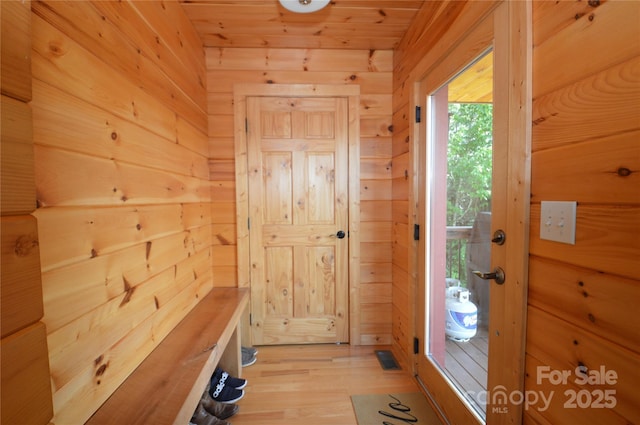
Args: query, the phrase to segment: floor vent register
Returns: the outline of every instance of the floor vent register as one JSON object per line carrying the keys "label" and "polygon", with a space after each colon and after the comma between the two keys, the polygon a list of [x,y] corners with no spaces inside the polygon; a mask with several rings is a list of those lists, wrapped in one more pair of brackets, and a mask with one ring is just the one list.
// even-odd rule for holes
{"label": "floor vent register", "polygon": [[378,359],[383,370],[399,370],[400,368],[393,354],[390,350],[376,350],[375,353]]}

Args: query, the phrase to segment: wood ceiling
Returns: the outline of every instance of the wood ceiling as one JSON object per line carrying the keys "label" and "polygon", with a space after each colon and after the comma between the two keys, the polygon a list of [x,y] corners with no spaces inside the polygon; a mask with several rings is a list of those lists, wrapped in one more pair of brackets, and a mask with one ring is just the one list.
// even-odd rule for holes
{"label": "wood ceiling", "polygon": [[493,53],[490,52],[460,74],[449,84],[448,90],[449,102],[458,103],[491,103],[493,100]]}
{"label": "wood ceiling", "polygon": [[[295,13],[286,9],[276,0],[179,0],[183,9],[196,28],[205,47],[216,48],[265,48],[391,50],[396,48],[419,10],[429,0],[333,0],[322,10],[312,13]],[[450,102],[490,102],[492,87],[492,54],[469,68],[450,85]],[[299,0],[284,0],[292,3]]]}
{"label": "wood ceiling", "polygon": [[[187,15],[194,24],[205,46],[210,47],[237,47],[301,48],[393,50],[397,45],[425,0],[331,0],[329,5],[317,12],[301,14],[288,11],[276,0],[180,0]],[[299,0],[285,0],[293,2]]]}

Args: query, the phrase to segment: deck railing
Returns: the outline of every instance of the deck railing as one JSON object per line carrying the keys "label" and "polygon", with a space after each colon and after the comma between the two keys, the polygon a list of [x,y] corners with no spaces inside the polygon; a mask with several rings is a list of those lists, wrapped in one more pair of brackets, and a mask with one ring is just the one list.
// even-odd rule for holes
{"label": "deck railing", "polygon": [[460,280],[462,286],[467,287],[466,257],[467,243],[470,237],[472,226],[447,226],[446,240],[446,276]]}

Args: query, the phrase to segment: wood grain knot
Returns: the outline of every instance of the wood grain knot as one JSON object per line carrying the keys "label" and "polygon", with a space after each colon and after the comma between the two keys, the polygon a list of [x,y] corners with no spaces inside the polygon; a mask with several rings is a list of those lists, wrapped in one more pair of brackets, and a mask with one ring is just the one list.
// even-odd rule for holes
{"label": "wood grain knot", "polygon": [[63,55],[64,55],[65,52],[63,50],[60,45],[59,45],[54,42],[50,42],[49,45],[49,51],[55,56],[59,57]]}
{"label": "wood grain knot", "polygon": [[24,257],[29,256],[33,249],[38,247],[39,244],[37,239],[33,235],[23,235],[19,237],[16,241],[14,249],[15,254],[19,257]]}
{"label": "wood grain knot", "polygon": [[96,371],[95,375],[96,377],[101,376],[104,374],[107,368],[109,363],[104,364],[100,365]]}
{"label": "wood grain knot", "polygon": [[622,177],[627,177],[631,175],[632,173],[633,172],[629,169],[625,167],[621,167],[617,169],[617,174]]}

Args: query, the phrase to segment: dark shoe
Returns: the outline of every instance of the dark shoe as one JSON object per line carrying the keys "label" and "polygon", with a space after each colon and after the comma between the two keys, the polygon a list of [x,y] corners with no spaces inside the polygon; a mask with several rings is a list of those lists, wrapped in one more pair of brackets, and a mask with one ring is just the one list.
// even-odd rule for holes
{"label": "dark shoe", "polygon": [[208,413],[200,402],[197,408],[192,417],[190,423],[197,425],[231,425],[230,423],[224,420],[218,418]]}
{"label": "dark shoe", "polygon": [[230,376],[229,374],[220,368],[216,368],[213,375],[211,379],[211,386],[213,387],[215,382],[222,382],[231,387],[240,390],[245,388],[247,384],[247,380]]}
{"label": "dark shoe", "polygon": [[218,418],[223,420],[228,418],[232,416],[238,412],[239,406],[235,404],[226,404],[218,402],[211,398],[208,391],[205,391],[202,396],[200,403],[208,413]]}
{"label": "dark shoe", "polygon": [[[236,379],[229,376],[229,374],[220,370],[220,374],[217,369],[212,377],[210,387],[208,392],[211,397],[214,400],[221,403],[230,404],[239,401],[244,395],[244,390],[235,388],[232,384],[228,382],[229,378]],[[242,380],[245,386],[247,381]]]}

